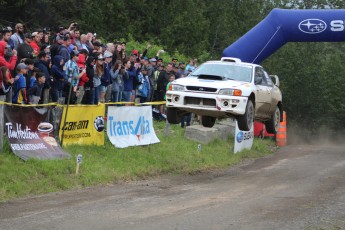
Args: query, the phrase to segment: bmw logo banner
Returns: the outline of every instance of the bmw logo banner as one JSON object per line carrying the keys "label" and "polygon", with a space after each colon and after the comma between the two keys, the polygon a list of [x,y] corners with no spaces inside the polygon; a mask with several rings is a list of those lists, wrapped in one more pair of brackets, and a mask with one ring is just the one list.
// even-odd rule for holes
{"label": "bmw logo banner", "polygon": [[243,131],[238,128],[238,123],[236,119],[235,118],[236,127],[234,145],[234,153],[240,152],[241,151],[245,149],[251,149],[253,144],[254,134],[253,129],[253,125],[252,125],[250,130],[248,131]]}

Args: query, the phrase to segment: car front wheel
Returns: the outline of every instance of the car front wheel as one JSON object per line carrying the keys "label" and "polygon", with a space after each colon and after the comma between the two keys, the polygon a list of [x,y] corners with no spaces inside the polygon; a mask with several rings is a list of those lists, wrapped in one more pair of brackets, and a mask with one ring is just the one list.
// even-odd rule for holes
{"label": "car front wheel", "polygon": [[266,130],[268,133],[275,134],[277,133],[279,124],[280,124],[280,109],[277,107],[274,113],[269,120],[265,122]]}
{"label": "car front wheel", "polygon": [[170,124],[179,124],[181,121],[182,117],[181,113],[179,109],[175,108],[168,107],[167,110],[167,119]]}
{"label": "car front wheel", "polygon": [[249,131],[253,124],[255,111],[254,108],[254,106],[252,100],[248,100],[248,102],[246,106],[245,114],[237,117],[238,126],[240,130],[245,131]]}

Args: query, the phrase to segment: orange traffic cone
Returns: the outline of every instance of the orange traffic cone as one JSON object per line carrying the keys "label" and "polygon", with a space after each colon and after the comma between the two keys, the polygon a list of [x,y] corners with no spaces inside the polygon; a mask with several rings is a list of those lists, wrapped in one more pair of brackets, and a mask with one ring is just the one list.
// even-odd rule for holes
{"label": "orange traffic cone", "polygon": [[286,129],[286,113],[284,110],[283,115],[283,121],[281,122],[280,123],[278,127],[278,132],[276,134],[276,145],[281,147],[286,146],[287,142]]}

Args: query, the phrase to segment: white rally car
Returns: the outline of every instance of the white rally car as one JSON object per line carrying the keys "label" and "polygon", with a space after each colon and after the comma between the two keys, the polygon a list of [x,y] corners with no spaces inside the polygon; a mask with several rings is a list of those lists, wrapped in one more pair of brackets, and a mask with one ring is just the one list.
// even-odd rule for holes
{"label": "white rally car", "polygon": [[[265,122],[267,132],[272,133],[276,133],[278,128],[279,122],[282,121],[282,95],[279,89],[279,80],[277,76],[269,76],[265,70],[260,66],[256,64],[246,63],[236,58],[224,57],[219,61],[209,61],[202,64],[187,77],[178,79],[172,82],[166,94],[167,116],[168,122],[174,124],[180,123],[182,116],[189,112],[199,115],[201,115],[201,124],[206,127],[212,127],[215,123],[216,118],[235,117],[241,130],[248,131],[251,127],[254,120]],[[275,78],[275,83],[272,81],[271,77]]]}

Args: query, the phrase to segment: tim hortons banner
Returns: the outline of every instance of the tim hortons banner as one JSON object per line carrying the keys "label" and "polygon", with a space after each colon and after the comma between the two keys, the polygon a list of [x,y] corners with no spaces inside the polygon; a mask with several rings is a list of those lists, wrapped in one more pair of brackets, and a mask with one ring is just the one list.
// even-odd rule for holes
{"label": "tim hortons banner", "polygon": [[62,149],[54,137],[54,127],[52,121],[50,123],[53,106],[37,107],[5,105],[4,114],[4,124],[5,132],[8,138],[10,146],[14,154],[24,160],[31,158],[48,159],[70,157],[70,155],[64,151]]}
{"label": "tim hortons banner", "polygon": [[124,148],[130,146],[147,145],[156,143],[160,142],[156,135],[153,127],[152,112],[152,106],[138,106],[140,107],[132,106],[108,106],[107,123],[107,134],[112,144],[120,148]]}
{"label": "tim hortons banner", "polygon": [[87,145],[104,145],[104,134],[105,122],[104,124],[105,104],[100,104],[98,105],[75,105],[69,106],[66,121],[64,122],[65,117],[66,113],[66,107],[64,108],[61,120],[59,133],[60,141],[63,134],[63,144],[64,146],[72,144]]}

